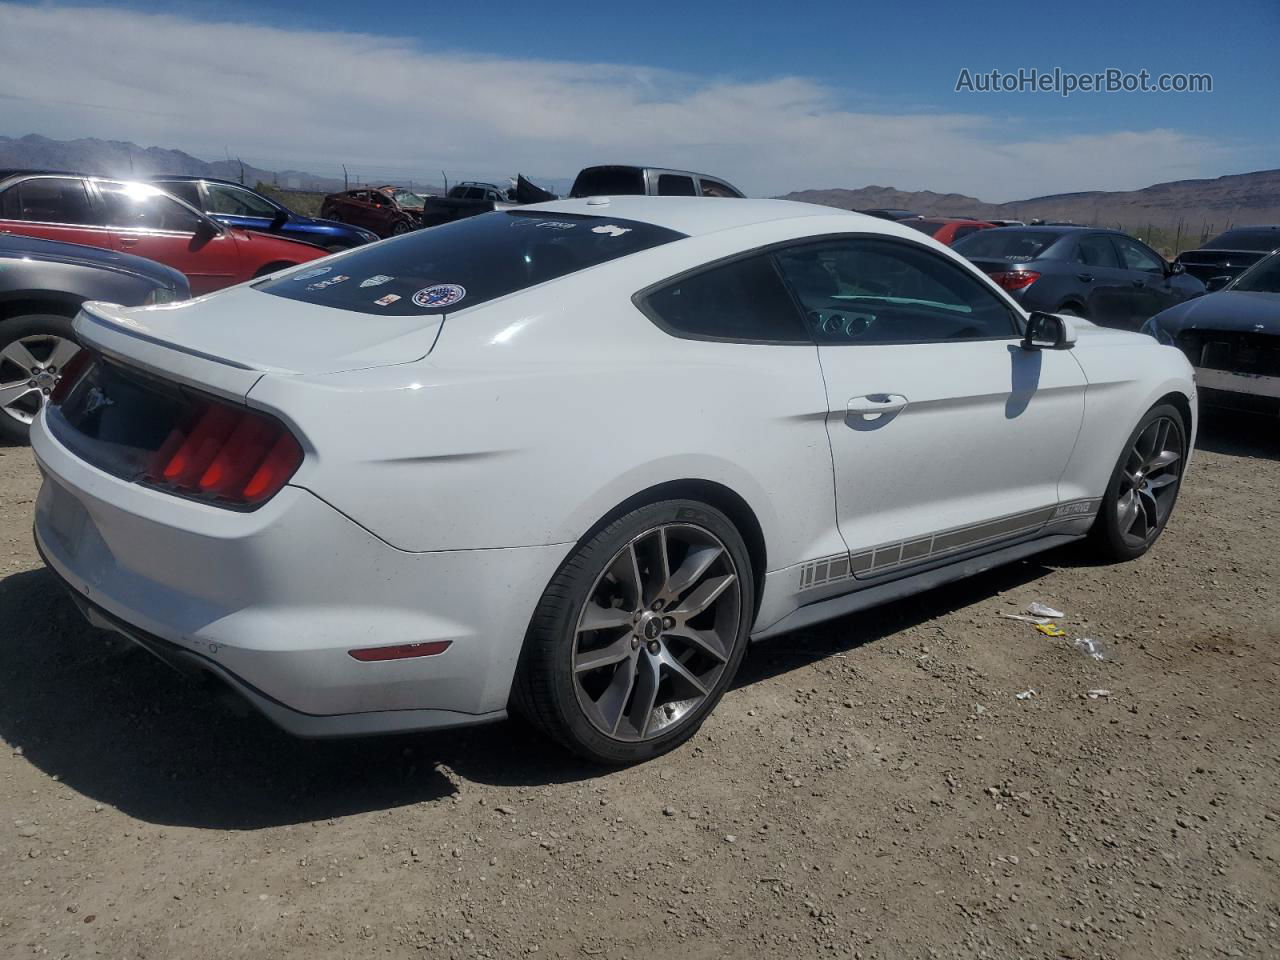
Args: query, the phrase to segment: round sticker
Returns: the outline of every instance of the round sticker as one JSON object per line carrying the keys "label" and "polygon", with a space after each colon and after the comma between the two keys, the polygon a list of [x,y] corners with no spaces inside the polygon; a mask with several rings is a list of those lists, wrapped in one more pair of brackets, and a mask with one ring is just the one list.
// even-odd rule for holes
{"label": "round sticker", "polygon": [[313,268],[294,275],[290,278],[294,281],[305,281],[322,275],[328,273],[333,269],[330,265],[323,267]]}
{"label": "round sticker", "polygon": [[447,307],[460,301],[465,297],[466,291],[463,286],[456,284],[437,284],[417,291],[412,298],[413,302],[420,307],[435,308]]}

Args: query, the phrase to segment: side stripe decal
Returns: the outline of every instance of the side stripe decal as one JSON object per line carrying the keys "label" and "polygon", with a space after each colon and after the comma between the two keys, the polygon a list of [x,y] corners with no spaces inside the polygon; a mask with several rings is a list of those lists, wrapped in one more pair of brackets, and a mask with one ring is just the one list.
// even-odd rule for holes
{"label": "side stripe decal", "polygon": [[940,557],[989,542],[1031,532],[1053,524],[1091,517],[1097,513],[1101,501],[1097,498],[1089,498],[1037,509],[908,540],[884,544],[853,554],[838,554],[806,562],[800,566],[800,590],[803,591],[868,574],[877,574],[906,565]]}

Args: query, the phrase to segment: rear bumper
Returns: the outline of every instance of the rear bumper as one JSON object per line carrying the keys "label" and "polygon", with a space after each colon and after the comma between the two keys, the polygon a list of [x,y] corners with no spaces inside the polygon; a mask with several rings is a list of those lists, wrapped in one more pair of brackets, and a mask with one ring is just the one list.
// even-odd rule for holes
{"label": "rear bumper", "polygon": [[[516,662],[532,610],[569,546],[411,553],[393,548],[305,490],[288,487],[256,512],[237,513],[176,498],[112,477],[77,459],[48,434],[40,417],[32,431],[32,446],[44,478],[37,501],[34,529],[37,546],[49,567],[65,582],[93,622],[128,637],[180,668],[210,672],[226,682],[282,727],[303,736],[330,736],[437,728],[489,721],[503,717]],[[362,663],[349,656],[352,649],[448,639],[450,647],[438,656]]]}

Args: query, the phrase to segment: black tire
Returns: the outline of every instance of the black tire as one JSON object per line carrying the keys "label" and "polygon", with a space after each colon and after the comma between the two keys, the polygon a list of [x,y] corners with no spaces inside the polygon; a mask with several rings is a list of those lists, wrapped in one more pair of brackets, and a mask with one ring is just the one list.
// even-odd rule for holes
{"label": "black tire", "polygon": [[[28,314],[9,318],[0,322],[0,355],[17,341],[27,338],[54,337],[75,342],[71,318],[49,314]],[[44,394],[29,393],[12,407],[0,406],[0,439],[23,444],[28,441],[30,425],[21,418],[38,410],[44,399]],[[21,370],[11,361],[0,356],[0,388],[8,384],[20,383]],[[42,362],[45,358],[45,352],[36,349],[36,357]]]}
{"label": "black tire", "polygon": [[393,225],[391,232],[393,236],[400,236],[411,232],[413,228],[411,224],[404,220],[398,221]]}
{"label": "black tire", "polygon": [[1076,304],[1066,304],[1057,311],[1058,314],[1075,317],[1082,319],[1088,319],[1084,308]]}
{"label": "black tire", "polygon": [[[1107,562],[1120,562],[1132,560],[1145,554],[1161,535],[1173,511],[1180,488],[1183,468],[1186,462],[1188,425],[1177,408],[1169,404],[1158,404],[1145,415],[1128,438],[1111,476],[1097,516],[1090,531],[1088,548],[1095,558]],[[1149,485],[1172,475],[1172,479],[1156,490],[1146,494],[1138,493],[1133,484],[1134,466],[1137,459],[1135,447],[1156,422],[1168,422],[1169,438],[1160,444],[1162,449],[1177,450],[1177,462],[1160,470],[1148,470],[1145,464],[1138,468],[1138,475]],[[1143,535],[1136,539],[1132,532],[1126,535],[1121,514],[1121,501],[1131,490],[1142,512]]]}
{"label": "black tire", "polygon": [[[621,765],[643,761],[670,751],[691,738],[730,685],[744,655],[754,611],[754,576],[745,544],[731,521],[716,508],[693,500],[669,500],[643,506],[615,520],[580,544],[548,585],[536,609],[526,637],[512,692],[512,706],[544,733],[581,757],[600,764]],[[616,558],[632,543],[654,535],[662,527],[665,559],[666,530],[683,530],[696,537],[708,534],[723,547],[723,561],[733,565],[716,569],[736,571],[736,579],[719,595],[737,604],[736,626],[725,627],[732,639],[722,647],[723,665],[700,701],[674,720],[665,720],[656,693],[684,686],[680,678],[653,668],[659,680],[650,712],[638,711],[645,718],[639,740],[607,735],[587,715],[574,665],[581,613],[603,583]],[[658,642],[639,639],[641,627],[621,626],[618,642],[641,647],[632,657],[632,663]],[[628,713],[627,704],[640,705],[629,685],[618,706],[618,717]],[[672,635],[662,634],[663,654],[682,649]],[[629,664],[625,661],[601,669],[611,671],[608,686]],[[651,716],[668,725],[655,734],[646,735]],[[673,613],[696,592],[696,588],[668,606]],[[688,646],[683,655],[690,665],[696,664],[698,653]],[[673,552],[670,563],[684,570]],[[694,580],[700,587],[708,580]]]}
{"label": "black tire", "polygon": [[326,219],[338,223],[342,223],[344,222],[340,214],[336,211],[332,212],[327,215],[322,211],[320,215],[320,219]]}

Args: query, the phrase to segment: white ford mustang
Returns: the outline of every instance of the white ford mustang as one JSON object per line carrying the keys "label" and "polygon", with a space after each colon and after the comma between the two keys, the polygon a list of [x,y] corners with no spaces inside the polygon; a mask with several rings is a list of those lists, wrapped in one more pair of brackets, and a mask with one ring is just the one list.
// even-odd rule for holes
{"label": "white ford mustang", "polygon": [[1128,560],[1148,550],[1169,519],[1196,430],[1196,391],[1186,357],[1149,337],[1023,310],[969,263],[915,230],[857,214],[790,202],[674,198],[592,198],[496,212],[372,245],[186,303],[137,309],[87,304],[74,325],[85,346],[35,425],[31,442],[44,475],[34,523],[39,550],[94,623],[121,632],[179,667],[217,675],[284,728],[309,737],[436,728],[500,719],[511,707],[579,754],[604,762],[635,762],[670,749],[692,735],[730,683],[751,639],[774,636],[1086,537],[1103,557]]}

